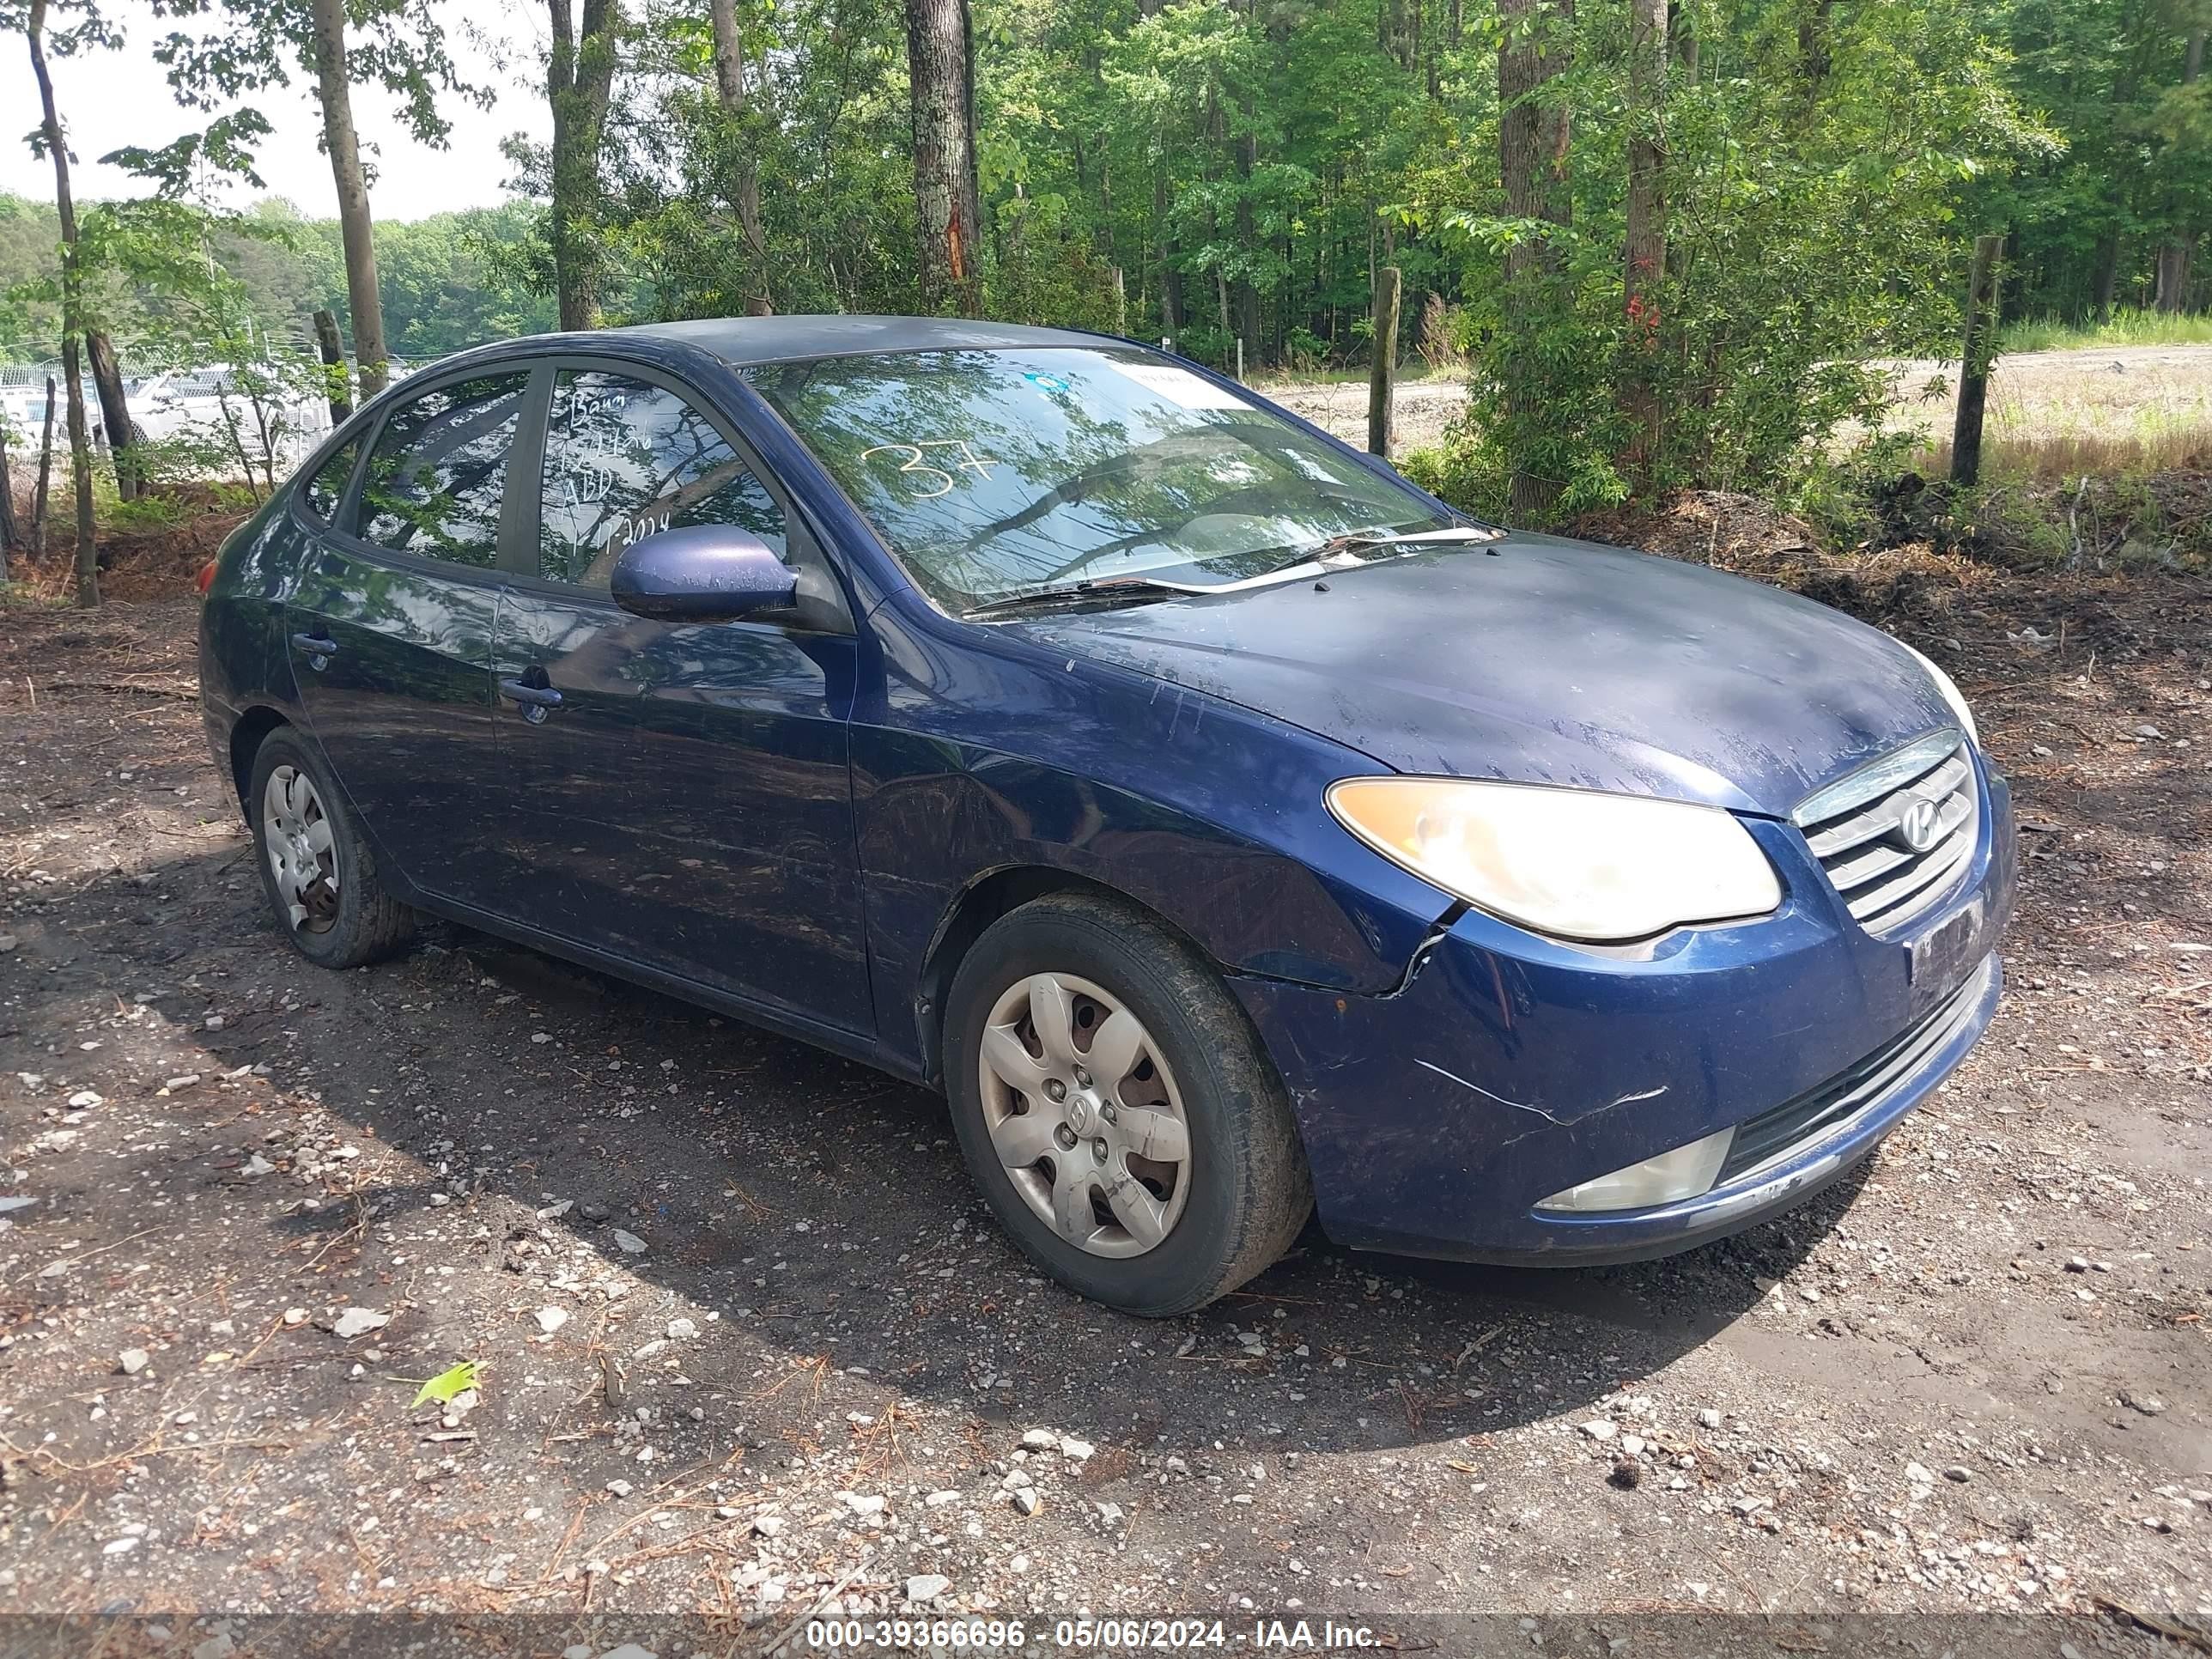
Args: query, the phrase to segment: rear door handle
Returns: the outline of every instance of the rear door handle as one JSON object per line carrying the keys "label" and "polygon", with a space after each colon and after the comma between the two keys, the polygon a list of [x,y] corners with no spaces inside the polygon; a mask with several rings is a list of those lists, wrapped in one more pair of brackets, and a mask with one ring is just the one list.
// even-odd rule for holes
{"label": "rear door handle", "polygon": [[501,694],[520,706],[524,718],[532,722],[542,721],[549,710],[562,706],[562,696],[560,691],[549,686],[536,685],[519,679],[501,679],[499,683]]}
{"label": "rear door handle", "polygon": [[335,640],[305,632],[292,634],[291,643],[295,648],[307,655],[310,669],[319,672],[324,670],[338,648]]}

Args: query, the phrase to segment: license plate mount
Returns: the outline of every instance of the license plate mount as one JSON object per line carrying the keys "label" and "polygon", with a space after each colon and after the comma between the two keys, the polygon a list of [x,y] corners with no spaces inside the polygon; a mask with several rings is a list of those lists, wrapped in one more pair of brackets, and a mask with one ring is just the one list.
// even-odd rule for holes
{"label": "license plate mount", "polygon": [[1908,977],[1916,988],[1942,988],[1955,982],[1960,973],[1979,953],[1984,909],[1984,897],[1978,896],[1935,928],[1912,941],[1910,948]]}

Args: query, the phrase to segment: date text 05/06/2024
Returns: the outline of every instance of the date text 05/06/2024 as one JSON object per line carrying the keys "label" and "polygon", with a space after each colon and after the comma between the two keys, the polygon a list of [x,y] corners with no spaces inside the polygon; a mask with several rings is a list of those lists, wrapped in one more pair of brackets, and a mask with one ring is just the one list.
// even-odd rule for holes
{"label": "date text 05/06/2024", "polygon": [[[1079,1618],[1057,1620],[1050,1628],[1053,1646],[1089,1652],[1218,1650],[1234,1646],[1258,1650],[1359,1650],[1379,1647],[1389,1638],[1368,1626],[1340,1624],[1331,1620],[1255,1620],[1247,1629],[1217,1619]],[[1023,1649],[1045,1634],[1043,1626],[1033,1630],[1019,1620],[813,1620],[803,1632],[808,1646],[817,1650],[862,1651],[920,1644],[938,1649],[986,1650]]]}

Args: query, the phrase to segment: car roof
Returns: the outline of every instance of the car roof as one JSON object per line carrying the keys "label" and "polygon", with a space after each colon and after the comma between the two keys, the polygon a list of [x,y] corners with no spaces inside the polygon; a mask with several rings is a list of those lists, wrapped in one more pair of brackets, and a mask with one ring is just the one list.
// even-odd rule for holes
{"label": "car roof", "polygon": [[830,356],[926,350],[1023,347],[1097,347],[1104,337],[1091,332],[958,319],[838,314],[821,314],[713,319],[642,325],[604,331],[610,337],[656,338],[704,350],[734,366],[806,360]]}

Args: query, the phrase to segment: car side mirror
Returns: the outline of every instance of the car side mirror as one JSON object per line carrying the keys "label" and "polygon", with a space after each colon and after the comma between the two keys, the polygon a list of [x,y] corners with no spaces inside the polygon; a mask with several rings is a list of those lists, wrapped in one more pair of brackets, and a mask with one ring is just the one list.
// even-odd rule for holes
{"label": "car side mirror", "polygon": [[611,574],[611,594],[620,609],[659,621],[699,623],[726,621],[793,605],[796,593],[796,575],[757,535],[729,525],[702,525],[662,531],[642,537],[623,550]]}

